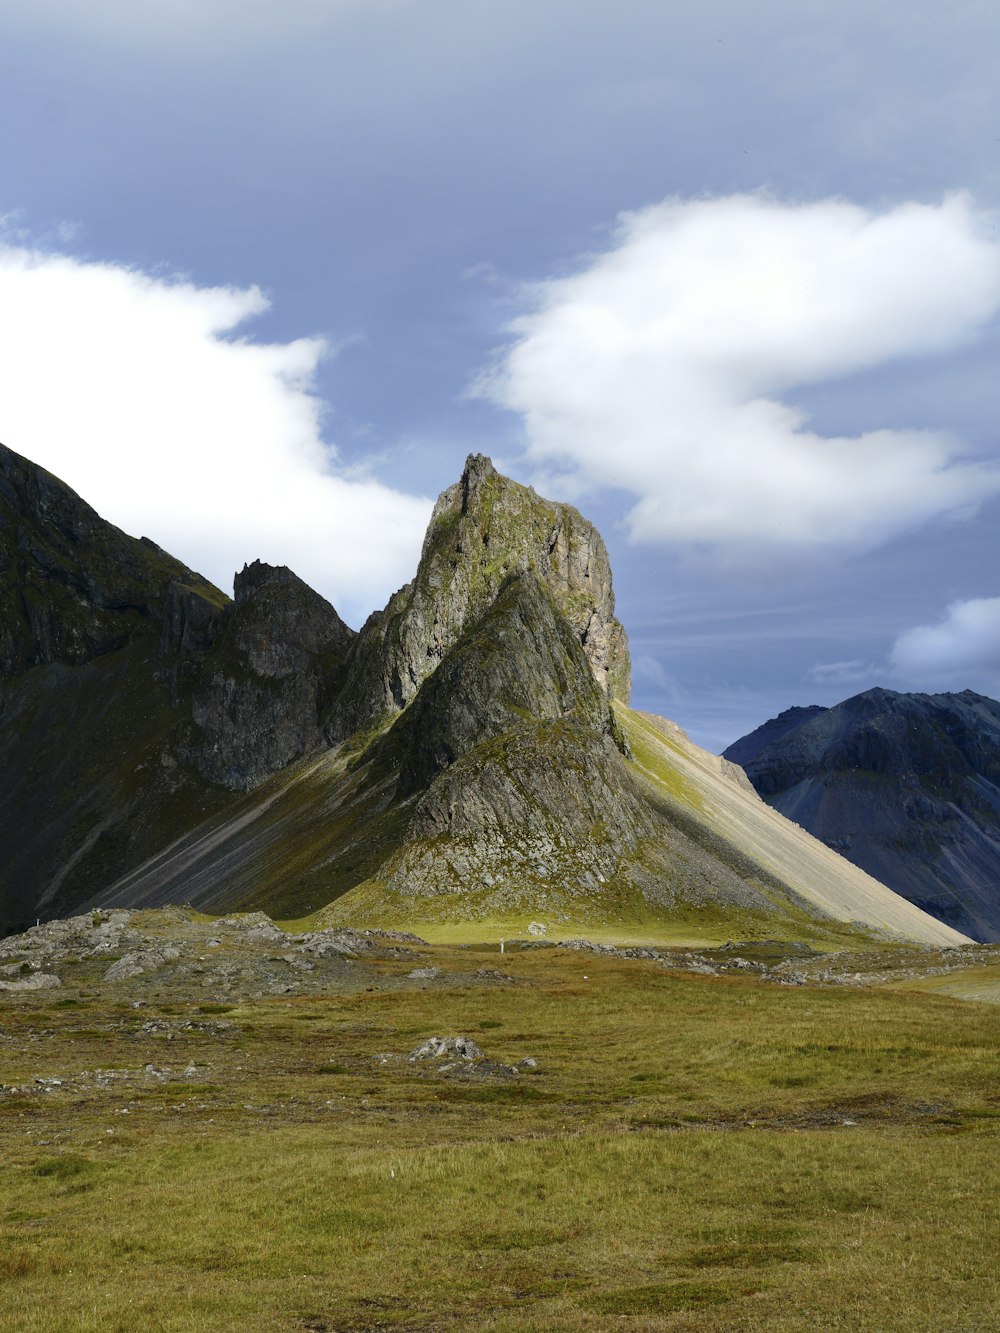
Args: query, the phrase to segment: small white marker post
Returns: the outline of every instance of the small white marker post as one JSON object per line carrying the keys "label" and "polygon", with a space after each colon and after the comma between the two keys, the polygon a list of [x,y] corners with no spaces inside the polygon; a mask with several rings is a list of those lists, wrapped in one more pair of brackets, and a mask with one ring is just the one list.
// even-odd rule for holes
{"label": "small white marker post", "polygon": [[500,945],[500,951],[501,955],[504,954],[505,948],[505,941],[501,938]]}

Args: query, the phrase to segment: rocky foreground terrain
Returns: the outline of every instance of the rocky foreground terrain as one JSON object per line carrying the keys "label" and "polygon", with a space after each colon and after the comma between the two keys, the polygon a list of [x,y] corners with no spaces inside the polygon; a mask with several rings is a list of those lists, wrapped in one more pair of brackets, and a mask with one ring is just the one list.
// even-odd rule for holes
{"label": "rocky foreground terrain", "polygon": [[568,936],[547,917],[523,917],[515,939],[428,943],[413,932],[331,926],[285,931],[259,911],[211,917],[177,908],[101,911],[41,924],[0,944],[0,1146],[5,1168],[0,1220],[0,1327],[35,1333],[260,1329],[264,1333],[400,1330],[675,1328],[722,1333],[733,1328],[990,1328],[998,1293],[993,1197],[999,1107],[995,1074],[1000,1028],[1000,949],[903,945],[856,931],[837,948],[793,940],[735,939],[696,949]]}
{"label": "rocky foreground terrain", "polygon": [[[508,1053],[491,1050],[494,1022],[475,1022],[471,1017],[501,991],[524,1022],[568,974],[579,985],[615,989],[633,969],[630,985],[656,986],[656,976],[814,990],[930,989],[980,978],[974,997],[1000,1004],[1000,947],[970,945],[945,948],[858,940],[860,948],[832,951],[785,940],[729,941],[715,948],[674,948],[657,945],[622,946],[581,938],[562,938],[544,922],[527,922],[523,936],[496,944],[433,945],[410,932],[332,928],[297,933],[282,929],[261,911],[211,919],[183,907],[157,910],[95,912],[42,924],[0,942],[0,1068],[0,1116],[28,1117],[27,1133],[37,1132],[37,1117],[79,1111],[75,1132],[84,1132],[94,1113],[128,1117],[158,1107],[164,1096],[174,1114],[230,1116],[238,1112],[293,1121],[305,1112],[284,1083],[302,1055],[317,1072],[374,1079],[365,1097],[349,1108],[338,1098],[310,1102],[309,1114],[366,1114],[383,1078],[429,1080],[436,1087],[476,1088],[532,1099],[549,1097],[551,1062],[524,1048],[511,1057],[509,1032],[496,1033]],[[325,1019],[322,1044],[293,1056],[270,1031],[283,1009],[300,1019],[314,1002]],[[383,1026],[381,997],[406,1007],[407,996],[418,1025],[400,1028],[392,1041],[373,1047],[372,1038]],[[438,1005],[466,1013],[466,1031],[435,1032],[422,1027],[420,1016]],[[808,1115],[803,1125],[857,1124],[838,1108]],[[354,1003],[370,1020],[329,1026],[339,1003]],[[881,1119],[888,1109],[879,1102],[848,1108],[851,1117]],[[254,1051],[264,1044],[270,1052],[265,1065]]]}
{"label": "rocky foreground terrain", "polygon": [[[0,991],[7,1000],[36,998],[72,1004],[80,995],[98,995],[142,1009],[148,1001],[236,1004],[276,996],[301,996],[426,985],[515,984],[502,965],[514,954],[555,949],[612,959],[654,962],[668,970],[715,977],[739,974],[782,985],[827,984],[868,986],[941,975],[1000,963],[1000,946],[917,946],[860,940],[866,947],[832,952],[789,940],[730,941],[713,948],[675,948],[659,945],[617,945],[581,938],[562,938],[556,928],[540,921],[527,923],[524,935],[495,945],[452,945],[448,956],[469,961],[459,970],[443,970],[434,960],[441,949],[411,932],[336,927],[296,933],[280,927],[261,911],[212,919],[185,908],[99,911],[44,923],[0,942]],[[491,956],[495,965],[473,966],[483,955]]]}

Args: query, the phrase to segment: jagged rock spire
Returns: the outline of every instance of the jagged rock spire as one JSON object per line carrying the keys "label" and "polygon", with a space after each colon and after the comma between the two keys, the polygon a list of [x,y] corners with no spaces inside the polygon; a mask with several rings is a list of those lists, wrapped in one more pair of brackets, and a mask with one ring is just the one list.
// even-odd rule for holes
{"label": "jagged rock spire", "polygon": [[509,577],[531,571],[548,589],[582,647],[598,685],[607,697],[628,701],[630,689],[630,665],[626,633],[615,616],[611,572],[606,548],[598,531],[571,506],[548,500],[497,472],[488,456],[472,453],[466,461],[460,480],[442,492],[432,512],[416,577],[391,599],[385,611],[371,618],[362,631],[353,660],[350,679],[334,716],[333,733],[341,736],[409,703],[422,683],[469,626],[488,611]]}

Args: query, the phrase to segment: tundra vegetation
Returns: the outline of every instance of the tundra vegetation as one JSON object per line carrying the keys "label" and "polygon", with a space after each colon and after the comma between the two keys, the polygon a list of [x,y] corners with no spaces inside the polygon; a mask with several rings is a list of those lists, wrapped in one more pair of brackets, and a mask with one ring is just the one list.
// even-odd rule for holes
{"label": "tundra vegetation", "polygon": [[[987,1000],[1000,990],[998,952],[984,945],[955,950],[894,946],[857,935],[850,941],[668,944],[634,951],[556,946],[543,935],[497,945],[451,927],[436,944],[321,932],[247,930],[178,910],[132,914],[143,948],[61,958],[62,987],[4,992],[0,1037],[0,1107],[4,1184],[0,1215],[0,1328],[15,1330],[335,1330],[400,1329],[955,1330],[993,1327],[1000,1302],[995,1174],[1000,1124],[1000,1007],[959,998],[963,976]],[[409,1058],[431,1035],[468,1036],[483,1058]],[[339,942],[318,989],[308,989],[326,943]],[[28,936],[5,942],[13,968]]]}

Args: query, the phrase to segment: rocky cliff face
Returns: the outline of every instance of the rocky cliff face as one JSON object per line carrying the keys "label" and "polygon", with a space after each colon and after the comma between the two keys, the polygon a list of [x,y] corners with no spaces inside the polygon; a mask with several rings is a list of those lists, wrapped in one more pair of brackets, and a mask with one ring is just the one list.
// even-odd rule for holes
{"label": "rocky cliff face", "polygon": [[626,773],[620,751],[626,748],[607,699],[577,633],[560,610],[555,596],[531,570],[511,576],[487,612],[468,626],[377,749],[376,774],[387,764],[397,772],[396,798],[419,797],[406,827],[402,850],[387,873],[387,890],[412,895],[457,891],[467,883],[526,899],[539,885],[562,881],[578,890],[597,889],[652,830],[652,821]]}
{"label": "rocky cliff face", "polygon": [[0,445],[0,893],[0,928],[66,909],[113,880],[239,791],[259,782],[323,741],[321,722],[342,683],[344,662],[354,636],[327,603],[288,571],[255,564],[236,577],[236,603],[146,538],[136,540],[105,521],[64,483]]}
{"label": "rocky cliff face", "polygon": [[726,750],[726,758],[741,758],[748,776],[765,801],[928,912],[981,940],[1000,939],[1000,703],[966,690],[959,694],[905,694],[874,688],[829,709],[791,710],[767,725]]}
{"label": "rocky cliff face", "polygon": [[180,822],[216,807],[201,783],[176,762],[170,747],[171,730],[185,708],[173,701],[167,678],[182,653],[210,645],[226,600],[223,594],[150,541],[133,539],[102,519],[65,484],[0,445],[0,890],[0,928],[68,907],[162,844]]}
{"label": "rocky cliff face", "polygon": [[285,567],[273,567],[256,561],[235,576],[235,603],[222,614],[211,646],[204,652],[193,688],[191,715],[194,726],[177,748],[209,780],[235,790],[249,790],[293,760],[324,744],[322,721],[343,681],[344,666],[355,632],[345,625],[333,607]]}
{"label": "rocky cliff face", "polygon": [[595,679],[588,660],[574,632],[559,611],[553,596],[532,572],[513,575],[488,611],[470,626],[417,693],[411,706],[395,725],[381,748],[400,764],[400,795],[406,795],[423,787],[474,746],[522,725],[573,717],[600,734],[613,734],[614,724],[610,704]]}
{"label": "rocky cliff face", "polygon": [[607,550],[597,530],[570,506],[543,500],[532,491],[498,474],[487,457],[471,454],[459,482],[444,491],[433,510],[416,577],[364,626],[355,649],[349,681],[331,717],[331,736],[342,737],[406,706],[464,631],[488,610],[511,575],[532,572],[548,589],[584,651],[597,684],[608,697],[627,701],[630,689],[630,664],[626,633],[614,615],[614,598]]}

